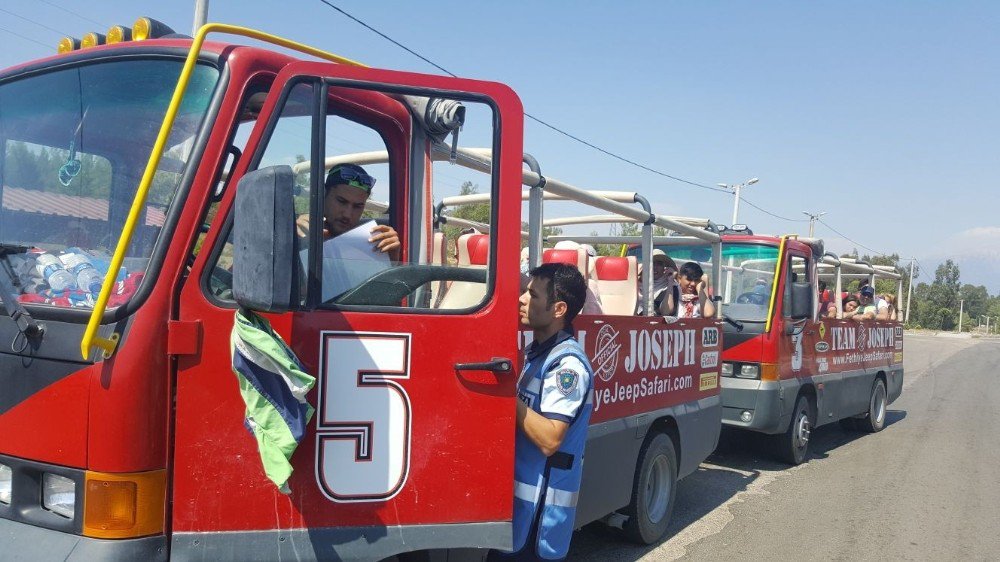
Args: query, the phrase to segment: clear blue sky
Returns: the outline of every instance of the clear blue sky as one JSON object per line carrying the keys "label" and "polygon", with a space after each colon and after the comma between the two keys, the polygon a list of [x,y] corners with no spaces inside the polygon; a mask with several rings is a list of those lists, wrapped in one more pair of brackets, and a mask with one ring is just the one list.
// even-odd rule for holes
{"label": "clear blue sky", "polygon": [[[675,176],[711,186],[759,177],[761,181],[744,192],[749,201],[780,216],[805,220],[802,210],[827,212],[823,220],[857,245],[820,223],[815,230],[836,251],[873,249],[919,259],[927,282],[942,259],[954,256],[962,266],[963,280],[1000,292],[1000,46],[1000,2],[605,2],[373,2],[329,0],[458,75],[506,82],[520,94],[527,112],[605,148]],[[545,173],[587,188],[639,190],[667,213],[709,217],[728,224],[733,196],[692,187],[634,168],[528,121],[525,148],[539,159]],[[50,54],[62,33],[78,35],[147,14],[189,33],[194,2],[107,1],[83,4],[60,0],[7,0],[0,9],[1,67]],[[316,0],[276,2],[211,0],[209,20],[250,26],[315,45],[376,66],[433,73],[438,71]],[[806,232],[807,223],[780,220],[744,204],[739,218],[761,233]]]}

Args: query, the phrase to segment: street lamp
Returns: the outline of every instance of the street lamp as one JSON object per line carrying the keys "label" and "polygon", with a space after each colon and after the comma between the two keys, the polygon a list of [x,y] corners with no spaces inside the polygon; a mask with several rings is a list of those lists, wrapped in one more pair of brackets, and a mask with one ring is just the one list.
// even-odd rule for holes
{"label": "street lamp", "polygon": [[806,211],[801,212],[809,217],[809,236],[811,239],[814,235],[814,225],[817,220],[827,212],[822,211],[818,213],[810,213]]}
{"label": "street lamp", "polygon": [[717,185],[725,189],[732,189],[735,195],[733,215],[731,225],[737,224],[738,220],[738,214],[740,198],[740,192],[742,188],[756,183],[760,180],[756,177],[739,184],[733,185],[718,183]]}

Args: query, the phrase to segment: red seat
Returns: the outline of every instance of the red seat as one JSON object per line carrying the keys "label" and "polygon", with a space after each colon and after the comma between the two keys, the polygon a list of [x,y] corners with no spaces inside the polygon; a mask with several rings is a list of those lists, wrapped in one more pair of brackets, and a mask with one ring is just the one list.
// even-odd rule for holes
{"label": "red seat", "polygon": [[472,265],[487,266],[489,258],[490,238],[488,234],[481,234],[473,233],[460,236],[457,242],[458,250],[458,265]]}
{"label": "red seat", "polygon": [[602,307],[605,314],[618,315],[634,315],[637,303],[637,262],[635,256],[623,257],[613,257],[603,256],[596,258],[594,267],[595,281],[600,295]]}

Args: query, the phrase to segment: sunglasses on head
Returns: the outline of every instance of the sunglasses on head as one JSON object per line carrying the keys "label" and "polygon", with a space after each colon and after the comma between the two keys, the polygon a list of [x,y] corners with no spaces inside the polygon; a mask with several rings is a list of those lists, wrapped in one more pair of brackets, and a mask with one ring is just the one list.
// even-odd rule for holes
{"label": "sunglasses on head", "polygon": [[362,170],[351,167],[341,167],[334,170],[331,174],[327,182],[330,185],[346,184],[370,192],[376,182],[374,178]]}

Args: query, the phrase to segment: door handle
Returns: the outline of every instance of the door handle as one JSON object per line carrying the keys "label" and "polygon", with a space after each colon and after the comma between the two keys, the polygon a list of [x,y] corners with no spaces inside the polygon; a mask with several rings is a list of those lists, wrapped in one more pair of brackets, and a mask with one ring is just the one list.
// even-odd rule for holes
{"label": "door handle", "polygon": [[491,360],[486,362],[458,363],[454,365],[456,371],[461,371],[465,370],[474,371],[491,371],[495,373],[508,373],[512,371],[512,360],[500,357],[496,357]]}

